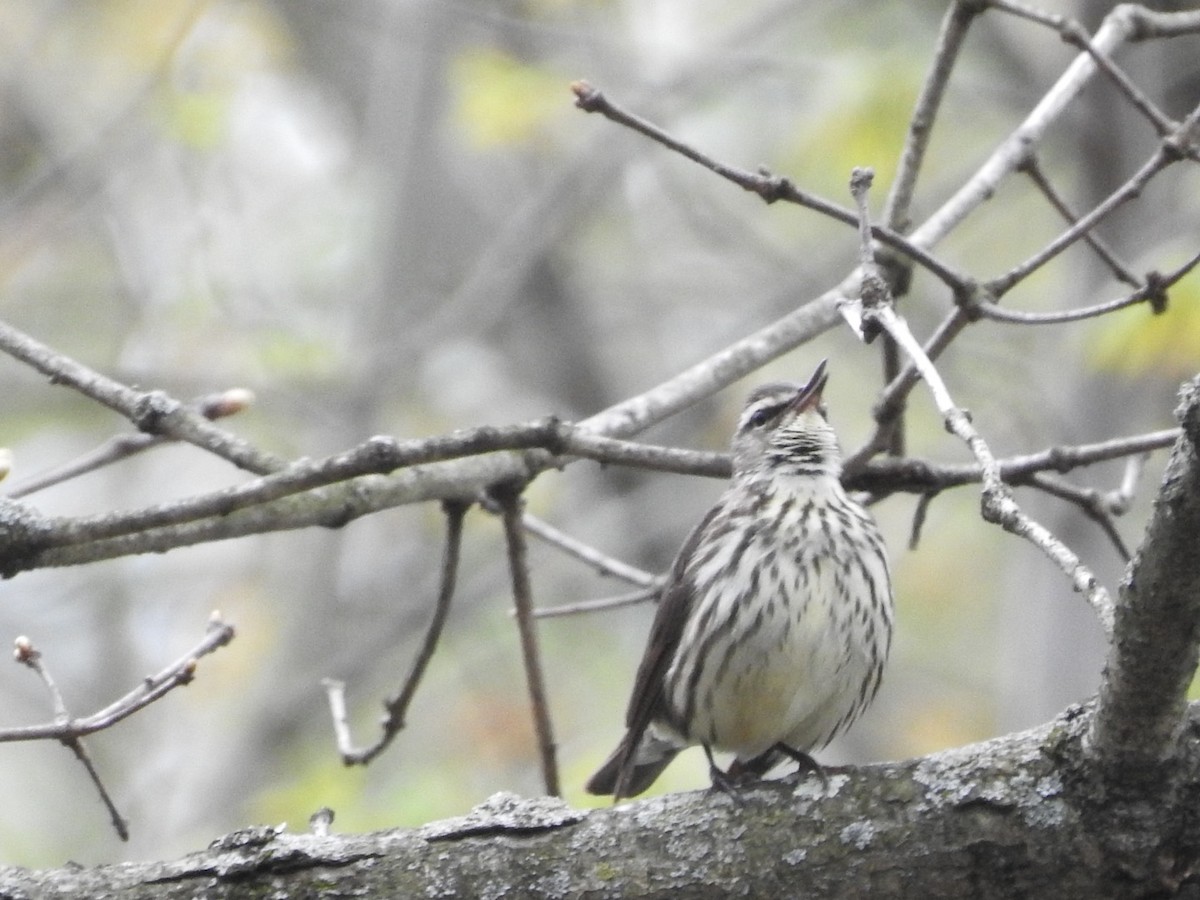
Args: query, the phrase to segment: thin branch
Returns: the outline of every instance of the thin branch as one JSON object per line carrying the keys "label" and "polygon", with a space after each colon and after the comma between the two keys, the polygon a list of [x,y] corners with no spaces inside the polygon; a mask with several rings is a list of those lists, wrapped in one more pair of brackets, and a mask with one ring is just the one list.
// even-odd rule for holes
{"label": "thin branch", "polygon": [[301,459],[274,473],[239,485],[161,505],[125,512],[47,520],[50,531],[43,536],[42,546],[52,548],[112,538],[233,513],[248,508],[367,475],[386,474],[401,468],[506,450],[546,450],[552,457],[579,456],[605,462],[686,474],[728,477],[730,463],[726,454],[647,445],[600,436],[552,417],[533,422],[508,426],[482,426],[424,439],[399,439],[377,435],[347,451],[318,460]]}
{"label": "thin branch", "polygon": [[176,688],[190,683],[194,678],[199,659],[230,643],[235,636],[234,626],[224,623],[215,612],[203,639],[182,657],[155,675],[146,677],[138,686],[108,706],[89,716],[51,724],[6,728],[0,729],[0,743],[49,739],[65,741],[75,737],[82,737],[111,727],[158,700]]}
{"label": "thin branch", "polygon": [[927,516],[929,507],[934,499],[938,496],[938,492],[928,492],[920,495],[913,515],[908,546],[909,550],[917,550]]}
{"label": "thin branch", "polygon": [[1189,273],[1200,261],[1200,250],[1180,267],[1166,276],[1152,271],[1146,277],[1146,283],[1127,296],[1077,309],[1052,312],[1030,312],[1003,308],[992,302],[983,302],[973,306],[971,310],[983,318],[1009,324],[1039,325],[1068,323],[1097,317],[1148,301],[1153,311],[1158,314],[1166,310],[1168,303],[1168,289]]}
{"label": "thin branch", "polygon": [[[39,676],[51,696],[56,726],[70,728],[71,717],[61,692],[42,660],[42,655],[26,636],[16,638],[14,654],[15,660],[31,669]],[[70,734],[60,738],[61,743],[70,749],[75,757],[83,766],[107,810],[113,827],[122,841],[129,841],[128,821],[122,816],[99,774],[81,737],[77,734]]]}
{"label": "thin branch", "polygon": [[1056,31],[1064,42],[1082,50],[1091,56],[1100,70],[1104,72],[1139,111],[1145,115],[1160,136],[1167,134],[1173,126],[1171,119],[1157,109],[1108,55],[1095,46],[1085,28],[1077,21],[1071,18],[1038,10],[1010,0],[988,0],[991,7],[1046,26]]}
{"label": "thin branch", "polygon": [[1041,472],[1030,477],[1026,483],[1060,499],[1064,500],[1078,507],[1084,515],[1098,525],[1105,534],[1124,563],[1128,563],[1131,558],[1131,553],[1116,527],[1112,513],[1104,506],[1104,496],[1094,489],[1076,487],[1061,479]]}
{"label": "thin branch", "polygon": [[[1030,178],[1055,210],[1068,222],[1075,224],[1078,220],[1078,216],[1070,207],[1063,196],[1056,190],[1041,166],[1035,154],[1030,153],[1019,169]],[[1098,236],[1089,231],[1083,235],[1083,239],[1112,271],[1117,279],[1135,288],[1143,286],[1137,276],[1123,263],[1117,257],[1115,252]]]}
{"label": "thin branch", "polygon": [[[891,432],[904,410],[908,396],[921,378],[916,363],[910,361],[884,389],[871,412],[878,426],[866,443],[847,457],[843,471],[850,475],[857,474],[868,461],[887,446],[891,439]],[[936,360],[957,335],[970,323],[970,317],[963,306],[958,306],[950,312],[934,331],[923,347],[923,353],[931,361]]]}
{"label": "thin branch", "polygon": [[521,485],[505,484],[493,489],[493,496],[501,504],[517,622],[545,788],[547,795],[561,796],[555,745],[540,655],[529,575],[522,512]]}
{"label": "thin branch", "polygon": [[538,608],[534,614],[536,618],[551,618],[605,611],[637,605],[657,600],[660,592],[661,582],[651,587],[601,599]]}
{"label": "thin branch", "polygon": [[332,679],[323,680],[329,700],[339,752],[345,765],[366,765],[387,748],[405,725],[405,717],[426,669],[436,650],[454,594],[459,563],[463,523],[469,505],[456,501],[448,501],[443,505],[446,519],[446,535],[439,591],[434,612],[418,654],[399,692],[384,703],[385,714],[381,722],[382,731],[375,743],[365,748],[353,747],[344,698],[345,683]]}
{"label": "thin branch", "polygon": [[[380,436],[351,450],[317,462],[301,460],[279,474],[171,504],[103,516],[59,519],[39,516],[28,509],[4,519],[11,535],[0,563],[11,574],[37,567],[73,565],[138,553],[159,552],[200,543],[313,526],[336,527],[361,516],[403,502],[454,497],[462,473],[441,469],[447,479],[433,478],[433,466],[415,466],[399,476],[420,483],[420,498],[394,498],[392,485],[358,479],[313,492],[312,487],[374,471],[382,472],[416,460],[482,454],[456,463],[473,472],[470,483],[502,480],[514,470],[532,477],[556,460],[567,461],[549,451],[570,448],[572,457],[607,446],[610,439],[594,442],[584,423],[576,425],[546,420],[522,425],[468,429],[435,438],[401,441]],[[978,468],[933,464],[918,460],[874,460],[867,468],[846,466],[847,486],[881,495],[897,491],[921,492],[980,480]],[[1126,444],[1086,445],[1078,454],[1070,447],[1003,462],[1006,480],[1015,480],[1024,472],[1086,464],[1159,447],[1172,439],[1162,433]],[[628,464],[636,457],[656,463],[673,459],[672,472],[728,478],[729,463],[727,455],[629,444],[615,454]],[[516,448],[547,448],[545,462],[493,451]],[[627,570],[620,576],[637,584],[652,576]]]}
{"label": "thin branch", "polygon": [[[1028,484],[1031,476],[1039,472],[1050,471],[1061,473],[1102,462],[1134,456],[1171,446],[1180,434],[1177,427],[1088,444],[1053,447],[1034,453],[1005,458],[997,462],[1002,481],[1014,485]],[[883,496],[900,491],[919,494],[934,493],[953,487],[982,481],[983,473],[980,463],[950,464],[932,463],[922,459],[887,458],[872,460],[866,467],[844,477],[843,482],[847,489],[867,492],[875,496]]]}
{"label": "thin branch", "polygon": [[975,0],[955,0],[948,9],[942,21],[930,70],[923,84],[910,120],[896,175],[892,183],[883,213],[883,222],[889,228],[901,233],[907,230],[910,209],[916,182],[922,166],[934,123],[953,70],[970,27],[984,7]]}
{"label": "thin branch", "polygon": [[230,434],[161,391],[140,392],[113,380],[56,351],[5,323],[0,322],[0,351],[26,363],[49,378],[52,383],[65,385],[124,416],[142,432],[191,443],[246,470],[261,474],[282,468],[286,463],[282,458],[258,450],[246,441]]}
{"label": "thin branch", "polygon": [[603,575],[616,577],[642,588],[656,588],[660,581],[659,577],[606,554],[558,529],[529,513],[523,515],[523,525],[528,532],[549,544],[591,566]]}
{"label": "thin branch", "polygon": [[[585,111],[599,113],[614,122],[636,131],[695,162],[746,190],[759,196],[767,203],[786,201],[808,208],[848,225],[857,225],[853,211],[801,190],[789,179],[762,171],[754,173],[721,162],[674,137],[658,126],[612,103],[604,93],[583,81],[577,81],[570,85],[577,98],[576,106]],[[924,249],[890,228],[874,226],[871,231],[876,239],[922,266],[953,289],[959,289],[970,280],[939,260]]]}
{"label": "thin branch", "polygon": [[30,668],[40,677],[50,695],[54,711],[54,722],[50,725],[0,729],[0,742],[56,739],[69,748],[83,766],[109,813],[113,827],[123,842],[129,839],[128,822],[120,813],[99,774],[82,739],[86,735],[108,728],[157,700],[174,688],[190,682],[194,677],[198,658],[228,643],[234,636],[233,628],[223,623],[214,614],[205,637],[191,652],[156,676],[148,677],[136,688],[114,703],[89,717],[77,719],[71,717],[61,692],[42,660],[42,655],[27,637],[21,636],[15,640],[14,658],[17,662]]}
{"label": "thin branch", "polygon": [[[166,436],[141,433],[115,435],[93,450],[67,463],[18,481],[6,493],[10,498],[17,499],[124,460],[146,450],[170,441]],[[239,413],[254,403],[254,393],[244,388],[233,388],[228,390],[200,397],[188,403],[189,408],[210,421]]]}
{"label": "thin branch", "polygon": [[[1017,169],[1055,121],[1094,77],[1098,70],[1094,57],[1086,52],[1078,55],[1015,130],[1006,137],[968,181],[931,216],[908,236],[912,242],[923,247],[932,247],[950,232],[973,211],[994,195],[1001,181]],[[1129,41],[1143,39],[1152,34],[1165,36],[1196,31],[1200,17],[1193,13],[1153,14],[1126,3],[1113,10],[1105,19],[1091,42],[1095,50],[1106,54]]]}
{"label": "thin branch", "polygon": [[1150,457],[1149,453],[1143,453],[1127,459],[1122,480],[1118,488],[1105,494],[1102,499],[1102,506],[1110,514],[1114,516],[1124,515],[1128,510],[1137,491],[1138,486],[1146,464]]}
{"label": "thin branch", "polygon": [[[1107,592],[1076,554],[1046,528],[1024,513],[1016,503],[1008,486],[1002,480],[999,464],[986,443],[971,423],[969,414],[955,404],[933,363],[929,360],[905,323],[895,312],[887,293],[887,285],[868,262],[864,262],[862,313],[864,331],[869,334],[873,328],[885,330],[903,348],[920,372],[948,429],[966,443],[979,464],[983,483],[980,509],[984,519],[1030,541],[1047,555],[1071,580],[1076,590],[1082,592],[1096,611],[1107,634],[1112,632],[1113,606]],[[870,172],[856,169],[850,185],[863,220],[868,217],[866,197],[870,184]],[[871,252],[864,228],[863,259],[869,260]]]}
{"label": "thin branch", "polygon": [[1086,234],[1100,221],[1119,207],[1139,196],[1153,177],[1181,158],[1178,146],[1185,141],[1200,114],[1198,106],[1173,135],[1165,139],[1142,167],[1121,186],[1090,211],[1078,219],[1064,232],[1028,259],[1014,267],[1007,273],[994,279],[982,286],[983,293],[993,298],[1001,297],[1016,285]]}

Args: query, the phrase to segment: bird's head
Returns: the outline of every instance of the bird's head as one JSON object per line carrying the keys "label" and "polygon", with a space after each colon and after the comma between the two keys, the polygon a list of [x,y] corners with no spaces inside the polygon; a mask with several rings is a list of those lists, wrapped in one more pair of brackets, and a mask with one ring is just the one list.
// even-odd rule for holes
{"label": "bird's head", "polygon": [[824,359],[805,385],[777,381],[758,387],[750,394],[737,425],[733,441],[734,477],[759,473],[836,476],[840,473],[841,455],[835,434],[827,419],[822,394],[828,378]]}

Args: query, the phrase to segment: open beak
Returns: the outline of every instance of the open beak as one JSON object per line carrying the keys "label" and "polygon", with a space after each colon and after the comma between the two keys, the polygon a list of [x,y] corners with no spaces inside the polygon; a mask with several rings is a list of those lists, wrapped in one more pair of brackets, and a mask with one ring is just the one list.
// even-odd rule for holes
{"label": "open beak", "polygon": [[789,410],[798,415],[814,407],[820,402],[828,377],[826,366],[827,360],[822,360],[807,383],[798,393],[789,405]]}

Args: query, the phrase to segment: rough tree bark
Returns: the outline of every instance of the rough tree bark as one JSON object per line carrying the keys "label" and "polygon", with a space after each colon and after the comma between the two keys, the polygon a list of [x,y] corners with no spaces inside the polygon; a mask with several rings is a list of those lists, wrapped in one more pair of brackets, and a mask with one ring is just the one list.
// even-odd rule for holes
{"label": "rough tree bark", "polygon": [[831,770],[826,786],[814,777],[765,783],[734,798],[711,792],[680,794],[593,811],[575,811],[559,801],[498,795],[466,816],[413,829],[351,836],[285,834],[266,828],[239,831],[180,861],[40,871],[0,867],[0,895],[7,897],[240,897],[265,893],[281,896],[571,897],[862,896],[1091,898],[1200,895],[1200,706],[1183,699],[1196,666],[1200,616],[1200,557],[1194,546],[1200,527],[1200,377],[1184,387],[1178,416],[1183,429],[1169,460],[1142,546],[1119,593],[1113,646],[1098,700],[1069,709],[1053,722],[1029,731],[904,762]]}

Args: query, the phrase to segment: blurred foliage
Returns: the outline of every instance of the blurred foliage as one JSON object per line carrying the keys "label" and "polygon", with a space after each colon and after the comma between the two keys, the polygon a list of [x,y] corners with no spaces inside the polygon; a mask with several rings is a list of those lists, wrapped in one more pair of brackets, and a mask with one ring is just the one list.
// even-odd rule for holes
{"label": "blurred foliage", "polygon": [[1167,379],[1181,380],[1193,376],[1200,368],[1200,273],[1193,271],[1169,290],[1168,306],[1160,313],[1155,313],[1148,304],[1141,304],[1094,321],[1090,330],[1088,360],[1096,369],[1130,377],[1150,374]]}
{"label": "blurred foliage", "polygon": [[459,54],[450,72],[457,97],[456,119],[470,143],[478,149],[493,149],[548,138],[550,121],[561,118],[569,112],[568,76],[529,64],[496,48],[483,46],[466,49]]}

